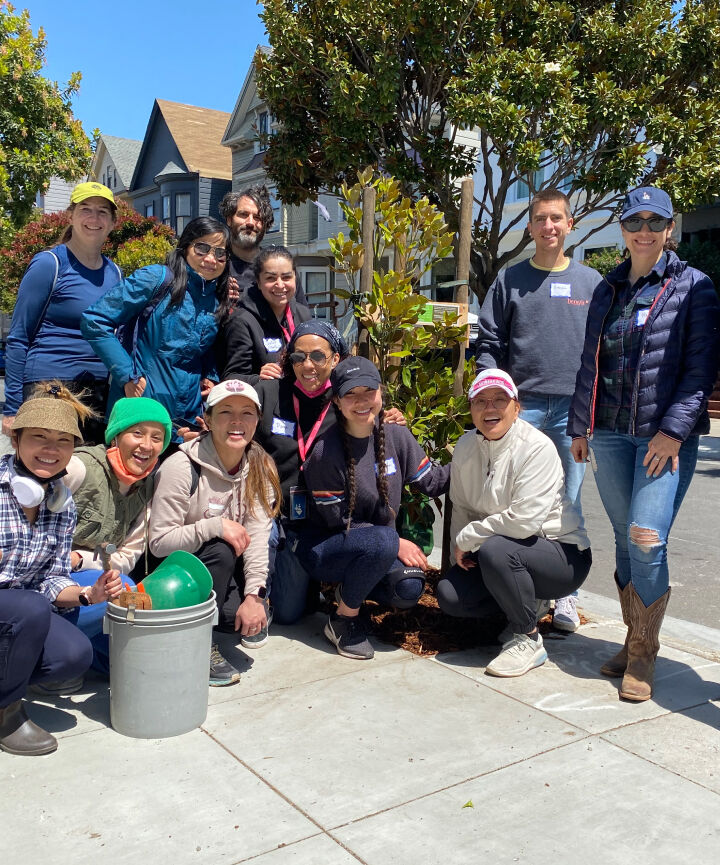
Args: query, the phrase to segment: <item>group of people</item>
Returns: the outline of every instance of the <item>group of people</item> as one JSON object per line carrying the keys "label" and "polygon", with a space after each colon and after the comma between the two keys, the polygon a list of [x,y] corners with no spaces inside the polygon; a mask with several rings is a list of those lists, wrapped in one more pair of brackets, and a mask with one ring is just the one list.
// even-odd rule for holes
{"label": "group of people", "polygon": [[[426,555],[395,528],[403,490],[408,485],[432,497],[450,493],[454,564],[436,586],[440,609],[453,616],[477,616],[498,608],[508,618],[501,650],[485,669],[490,676],[520,676],[548,658],[536,623],[545,603],[555,599],[557,626],[577,627],[573,594],[586,578],[593,560],[579,505],[582,474],[589,452],[601,495],[616,535],[618,591],[628,632],[624,647],[601,671],[622,678],[620,696],[636,702],[650,698],[659,629],[668,599],[667,536],[695,468],[699,434],[708,431],[706,405],[718,368],[718,301],[710,279],[679,260],[672,250],[673,208],[665,192],[646,186],[627,195],[620,220],[630,256],[606,278],[564,256],[564,240],[572,226],[568,200],[558,189],[542,193],[531,202],[529,227],[536,254],[500,276],[483,304],[477,350],[478,372],[468,392],[473,427],[456,444],[450,466],[433,465],[406,426],[400,407],[385,406],[380,372],[369,360],[352,355],[335,326],[312,317],[298,286],[292,255],[284,247],[259,248],[273,215],[263,188],[228,194],[221,207],[222,222],[204,216],[188,223],[166,263],[122,276],[101,251],[116,216],[112,192],[98,183],[84,183],[73,191],[69,228],[58,247],[35,256],[22,282],[8,342],[4,428],[11,436],[14,454],[0,459],[0,505],[6,516],[0,531],[0,748],[15,754],[45,754],[57,747],[56,739],[29,720],[23,699],[30,688],[50,695],[73,692],[90,664],[107,673],[107,644],[101,628],[104,605],[174,550],[187,550],[206,563],[220,610],[217,630],[235,632],[246,649],[264,645],[271,620],[291,625],[311,606],[319,581],[336,584],[336,607],[325,623],[325,635],[342,656],[367,661],[375,655],[362,605],[368,598],[403,610],[415,605],[425,589]],[[240,675],[214,643],[209,661],[210,685],[233,685]],[[104,541],[115,545],[108,564],[96,560]]]}

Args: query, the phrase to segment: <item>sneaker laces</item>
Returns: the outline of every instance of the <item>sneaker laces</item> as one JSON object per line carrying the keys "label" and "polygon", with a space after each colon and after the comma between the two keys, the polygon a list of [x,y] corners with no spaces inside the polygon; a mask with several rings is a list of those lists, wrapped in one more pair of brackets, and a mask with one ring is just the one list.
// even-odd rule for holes
{"label": "sneaker laces", "polygon": [[555,614],[568,614],[572,615],[575,611],[575,601],[574,597],[565,597],[556,600],[555,607]]}
{"label": "sneaker laces", "polygon": [[226,659],[223,656],[220,652],[218,644],[212,644],[211,649],[210,662],[211,666],[224,663]]}

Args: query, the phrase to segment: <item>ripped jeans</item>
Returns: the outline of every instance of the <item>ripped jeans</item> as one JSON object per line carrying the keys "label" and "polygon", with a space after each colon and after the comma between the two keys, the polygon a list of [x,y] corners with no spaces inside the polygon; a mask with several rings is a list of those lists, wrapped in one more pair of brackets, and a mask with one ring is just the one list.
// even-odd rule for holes
{"label": "ripped jeans", "polygon": [[678,472],[671,473],[669,460],[658,478],[646,478],[647,467],[642,465],[651,437],[638,437],[601,429],[595,431],[590,443],[591,459],[599,494],[614,531],[618,582],[622,588],[631,582],[645,605],[649,606],[666,592],[669,586],[669,575],[667,561],[667,542],[671,527],[690,484],[696,466],[699,436],[692,436],[680,446]]}

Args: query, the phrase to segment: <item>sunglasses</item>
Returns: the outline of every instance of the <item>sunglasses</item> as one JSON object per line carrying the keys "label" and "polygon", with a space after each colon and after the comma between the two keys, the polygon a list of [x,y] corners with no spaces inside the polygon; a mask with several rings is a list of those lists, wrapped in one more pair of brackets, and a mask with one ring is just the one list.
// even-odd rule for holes
{"label": "sunglasses", "polygon": [[470,402],[472,407],[482,411],[490,405],[497,410],[504,410],[509,404],[511,400],[506,396],[499,396],[491,400],[479,397],[472,398]]}
{"label": "sunglasses", "polygon": [[327,364],[329,357],[319,350],[314,350],[308,353],[300,351],[293,352],[289,355],[291,363],[294,365],[304,363],[307,358],[315,365],[319,366]]}
{"label": "sunglasses", "polygon": [[643,224],[646,224],[651,232],[659,233],[665,230],[673,220],[660,216],[655,215],[647,218],[643,218],[638,216],[633,216],[621,221],[621,227],[631,233],[639,232],[642,228]]}
{"label": "sunglasses", "polygon": [[223,262],[227,260],[228,254],[227,249],[223,247],[213,247],[209,244],[204,242],[197,242],[193,244],[193,249],[196,254],[202,257],[204,257],[211,253],[217,262]]}

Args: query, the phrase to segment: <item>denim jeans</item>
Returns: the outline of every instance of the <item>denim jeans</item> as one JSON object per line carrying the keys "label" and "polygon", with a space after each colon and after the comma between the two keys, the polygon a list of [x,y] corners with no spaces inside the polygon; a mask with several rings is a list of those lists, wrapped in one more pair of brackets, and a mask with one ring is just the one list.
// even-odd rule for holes
{"label": "denim jeans", "polygon": [[581,511],[581,490],[585,467],[584,463],[575,463],[570,450],[572,438],[566,434],[566,428],[571,400],[571,396],[555,395],[540,395],[528,396],[522,395],[521,400],[522,410],[520,414],[521,418],[543,432],[552,440],[560,457],[564,473],[566,493],[571,502]]}
{"label": "denim jeans", "polygon": [[[667,542],[670,530],[690,483],[696,466],[699,441],[699,436],[691,436],[679,449],[679,469],[673,473],[668,462],[659,477],[647,477],[647,468],[642,464],[648,449],[650,437],[638,437],[600,429],[596,430],[590,443],[591,459],[599,493],[613,528],[615,540],[617,576],[621,588],[631,582],[645,605],[649,606],[666,592],[669,586],[669,575],[667,561]],[[657,531],[658,543],[643,548],[629,539],[632,526]]]}

